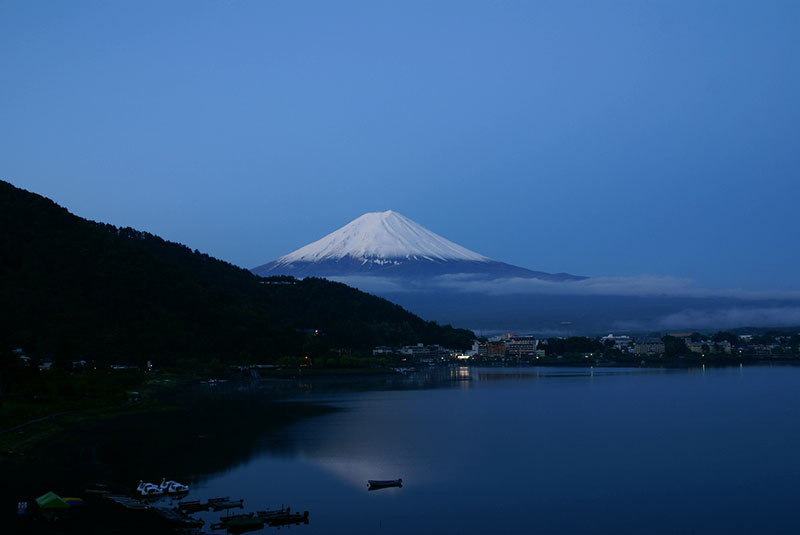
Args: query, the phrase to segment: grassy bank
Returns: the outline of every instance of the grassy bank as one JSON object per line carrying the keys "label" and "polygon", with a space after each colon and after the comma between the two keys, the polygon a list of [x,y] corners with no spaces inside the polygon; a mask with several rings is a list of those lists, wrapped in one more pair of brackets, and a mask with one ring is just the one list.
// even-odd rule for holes
{"label": "grassy bank", "polygon": [[9,456],[25,455],[31,452],[35,448],[61,434],[69,432],[79,432],[81,426],[115,418],[121,415],[158,411],[169,410],[167,406],[153,399],[113,406],[81,408],[55,412],[0,430],[0,457]]}
{"label": "grassy bank", "polygon": [[136,370],[93,372],[43,372],[36,375],[33,380],[18,386],[14,394],[6,396],[0,408],[0,455],[23,454],[62,433],[78,430],[81,426],[125,415],[168,410],[173,408],[163,400],[172,392],[196,380],[196,372],[182,373],[172,371],[161,373],[144,373]]}
{"label": "grassy bank", "polygon": [[[61,371],[41,372],[25,383],[18,384],[15,394],[7,394],[0,408],[0,457],[25,455],[47,442],[67,433],[81,433],[83,429],[97,423],[131,415],[188,409],[190,404],[183,395],[191,386],[210,379],[237,381],[253,379],[249,373],[212,363],[185,361],[180,367],[149,372],[133,370],[99,372],[79,370],[67,374]],[[323,369],[291,367],[262,370],[256,378],[285,380],[316,376],[371,376],[392,373],[390,369],[364,368]]]}

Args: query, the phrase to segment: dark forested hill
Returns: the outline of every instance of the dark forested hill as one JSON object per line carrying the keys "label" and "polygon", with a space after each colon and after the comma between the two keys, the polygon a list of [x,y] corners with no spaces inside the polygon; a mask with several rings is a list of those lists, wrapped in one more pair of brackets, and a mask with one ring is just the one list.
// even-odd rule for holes
{"label": "dark forested hill", "polygon": [[88,221],[73,215],[49,200],[0,180],[0,350],[21,347],[28,353],[59,358],[141,362],[148,360],[170,363],[184,357],[230,361],[265,361],[286,355],[319,354],[344,347],[362,353],[377,345],[395,345],[421,342],[456,347],[469,346],[473,333],[425,321],[390,302],[340,284],[320,279],[260,278],[240,268],[144,232]]}

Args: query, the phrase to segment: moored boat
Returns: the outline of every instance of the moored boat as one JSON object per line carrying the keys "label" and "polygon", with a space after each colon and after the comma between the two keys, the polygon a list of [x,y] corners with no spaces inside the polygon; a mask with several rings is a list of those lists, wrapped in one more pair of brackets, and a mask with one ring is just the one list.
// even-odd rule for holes
{"label": "moored boat", "polygon": [[230,501],[230,497],[220,497],[216,498],[210,498],[204,503],[199,500],[182,501],[178,503],[178,508],[183,511],[188,512],[193,512],[206,511],[212,508],[216,504],[226,503]]}
{"label": "moored boat", "polygon": [[256,515],[261,518],[267,520],[271,519],[276,518],[290,514],[292,508],[283,506],[279,509],[273,510],[269,510],[257,511]]}
{"label": "moored boat", "polygon": [[211,529],[226,529],[231,532],[238,532],[249,531],[263,528],[264,524],[264,520],[256,516],[251,515],[237,515],[227,518],[220,518],[221,522],[212,525]]}
{"label": "moored boat", "polygon": [[267,519],[266,522],[270,527],[278,527],[286,525],[303,523],[308,525],[309,519],[309,512],[305,511],[302,513],[290,513],[287,508],[286,513]]}
{"label": "moored boat", "polygon": [[384,488],[395,487],[402,487],[402,477],[394,480],[368,480],[367,484],[368,490],[376,490]]}
{"label": "moored boat", "polygon": [[243,508],[243,499],[236,501],[232,501],[228,500],[211,502],[209,499],[209,505],[216,511],[235,508]]}
{"label": "moored boat", "polygon": [[201,503],[200,500],[193,500],[189,501],[183,501],[178,503],[178,508],[183,511],[188,512],[196,512],[208,510],[209,506],[208,503]]}
{"label": "moored boat", "polygon": [[218,520],[222,523],[227,523],[234,520],[244,518],[252,518],[255,514],[251,512],[249,513],[243,513],[223,516]]}

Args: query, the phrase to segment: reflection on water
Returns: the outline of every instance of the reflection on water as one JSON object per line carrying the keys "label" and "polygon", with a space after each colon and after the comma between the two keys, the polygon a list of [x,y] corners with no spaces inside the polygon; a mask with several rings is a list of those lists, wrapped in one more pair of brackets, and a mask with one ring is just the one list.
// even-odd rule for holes
{"label": "reflection on water", "polygon": [[[191,499],[225,496],[245,499],[246,510],[273,509],[286,505],[311,512],[310,524],[292,527],[305,534],[324,533],[784,533],[800,532],[800,522],[795,514],[800,467],[796,454],[800,447],[800,367],[707,368],[669,370],[605,368],[478,368],[454,367],[398,376],[343,380],[303,378],[304,388],[298,390],[295,383],[257,383],[196,392],[199,417],[169,433],[170,443],[147,442],[152,449],[182,447],[168,455],[147,454],[116,470],[137,481],[134,472],[151,469],[175,478],[169,463],[185,471],[195,467]],[[219,450],[197,447],[195,435],[181,441],[180,433],[196,433],[201,426],[213,435]],[[368,492],[367,479],[391,480],[403,478],[403,487]],[[123,450],[117,450],[137,459],[136,447]],[[204,513],[208,525],[220,515]],[[211,415],[217,424],[203,423]],[[142,458],[158,465],[149,468]]]}

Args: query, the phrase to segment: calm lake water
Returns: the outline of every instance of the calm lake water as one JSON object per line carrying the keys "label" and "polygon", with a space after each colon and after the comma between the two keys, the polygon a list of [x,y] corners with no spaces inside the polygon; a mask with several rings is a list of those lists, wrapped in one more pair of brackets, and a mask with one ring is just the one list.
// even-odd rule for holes
{"label": "calm lake water", "polygon": [[[41,468],[29,492],[55,490],[72,494],[68,487],[89,471],[92,478],[129,482],[166,476],[192,483],[191,499],[228,496],[245,499],[245,512],[287,505],[310,512],[310,524],[289,527],[296,534],[662,533],[800,533],[800,366],[696,369],[548,368],[449,368],[416,375],[351,380],[337,379],[202,386],[191,392],[193,410],[176,415],[142,415],[99,427],[55,451],[74,451],[75,464],[57,452],[49,461],[59,469]],[[368,492],[366,480],[403,478],[403,487]],[[206,530],[221,514],[205,513]],[[125,533],[125,523],[114,522],[115,529]],[[28,481],[23,472],[14,481]]]}
{"label": "calm lake water", "polygon": [[[799,533],[800,521],[800,367],[739,367],[733,368],[674,370],[595,368],[450,369],[436,377],[409,377],[386,385],[386,389],[336,392],[311,382],[293,400],[327,405],[340,410],[285,426],[263,438],[253,456],[196,484],[191,499],[223,495],[243,498],[251,510],[286,504],[311,513],[309,524],[291,528],[302,533],[718,533]],[[366,479],[391,479],[403,477],[404,488],[367,491]]]}

